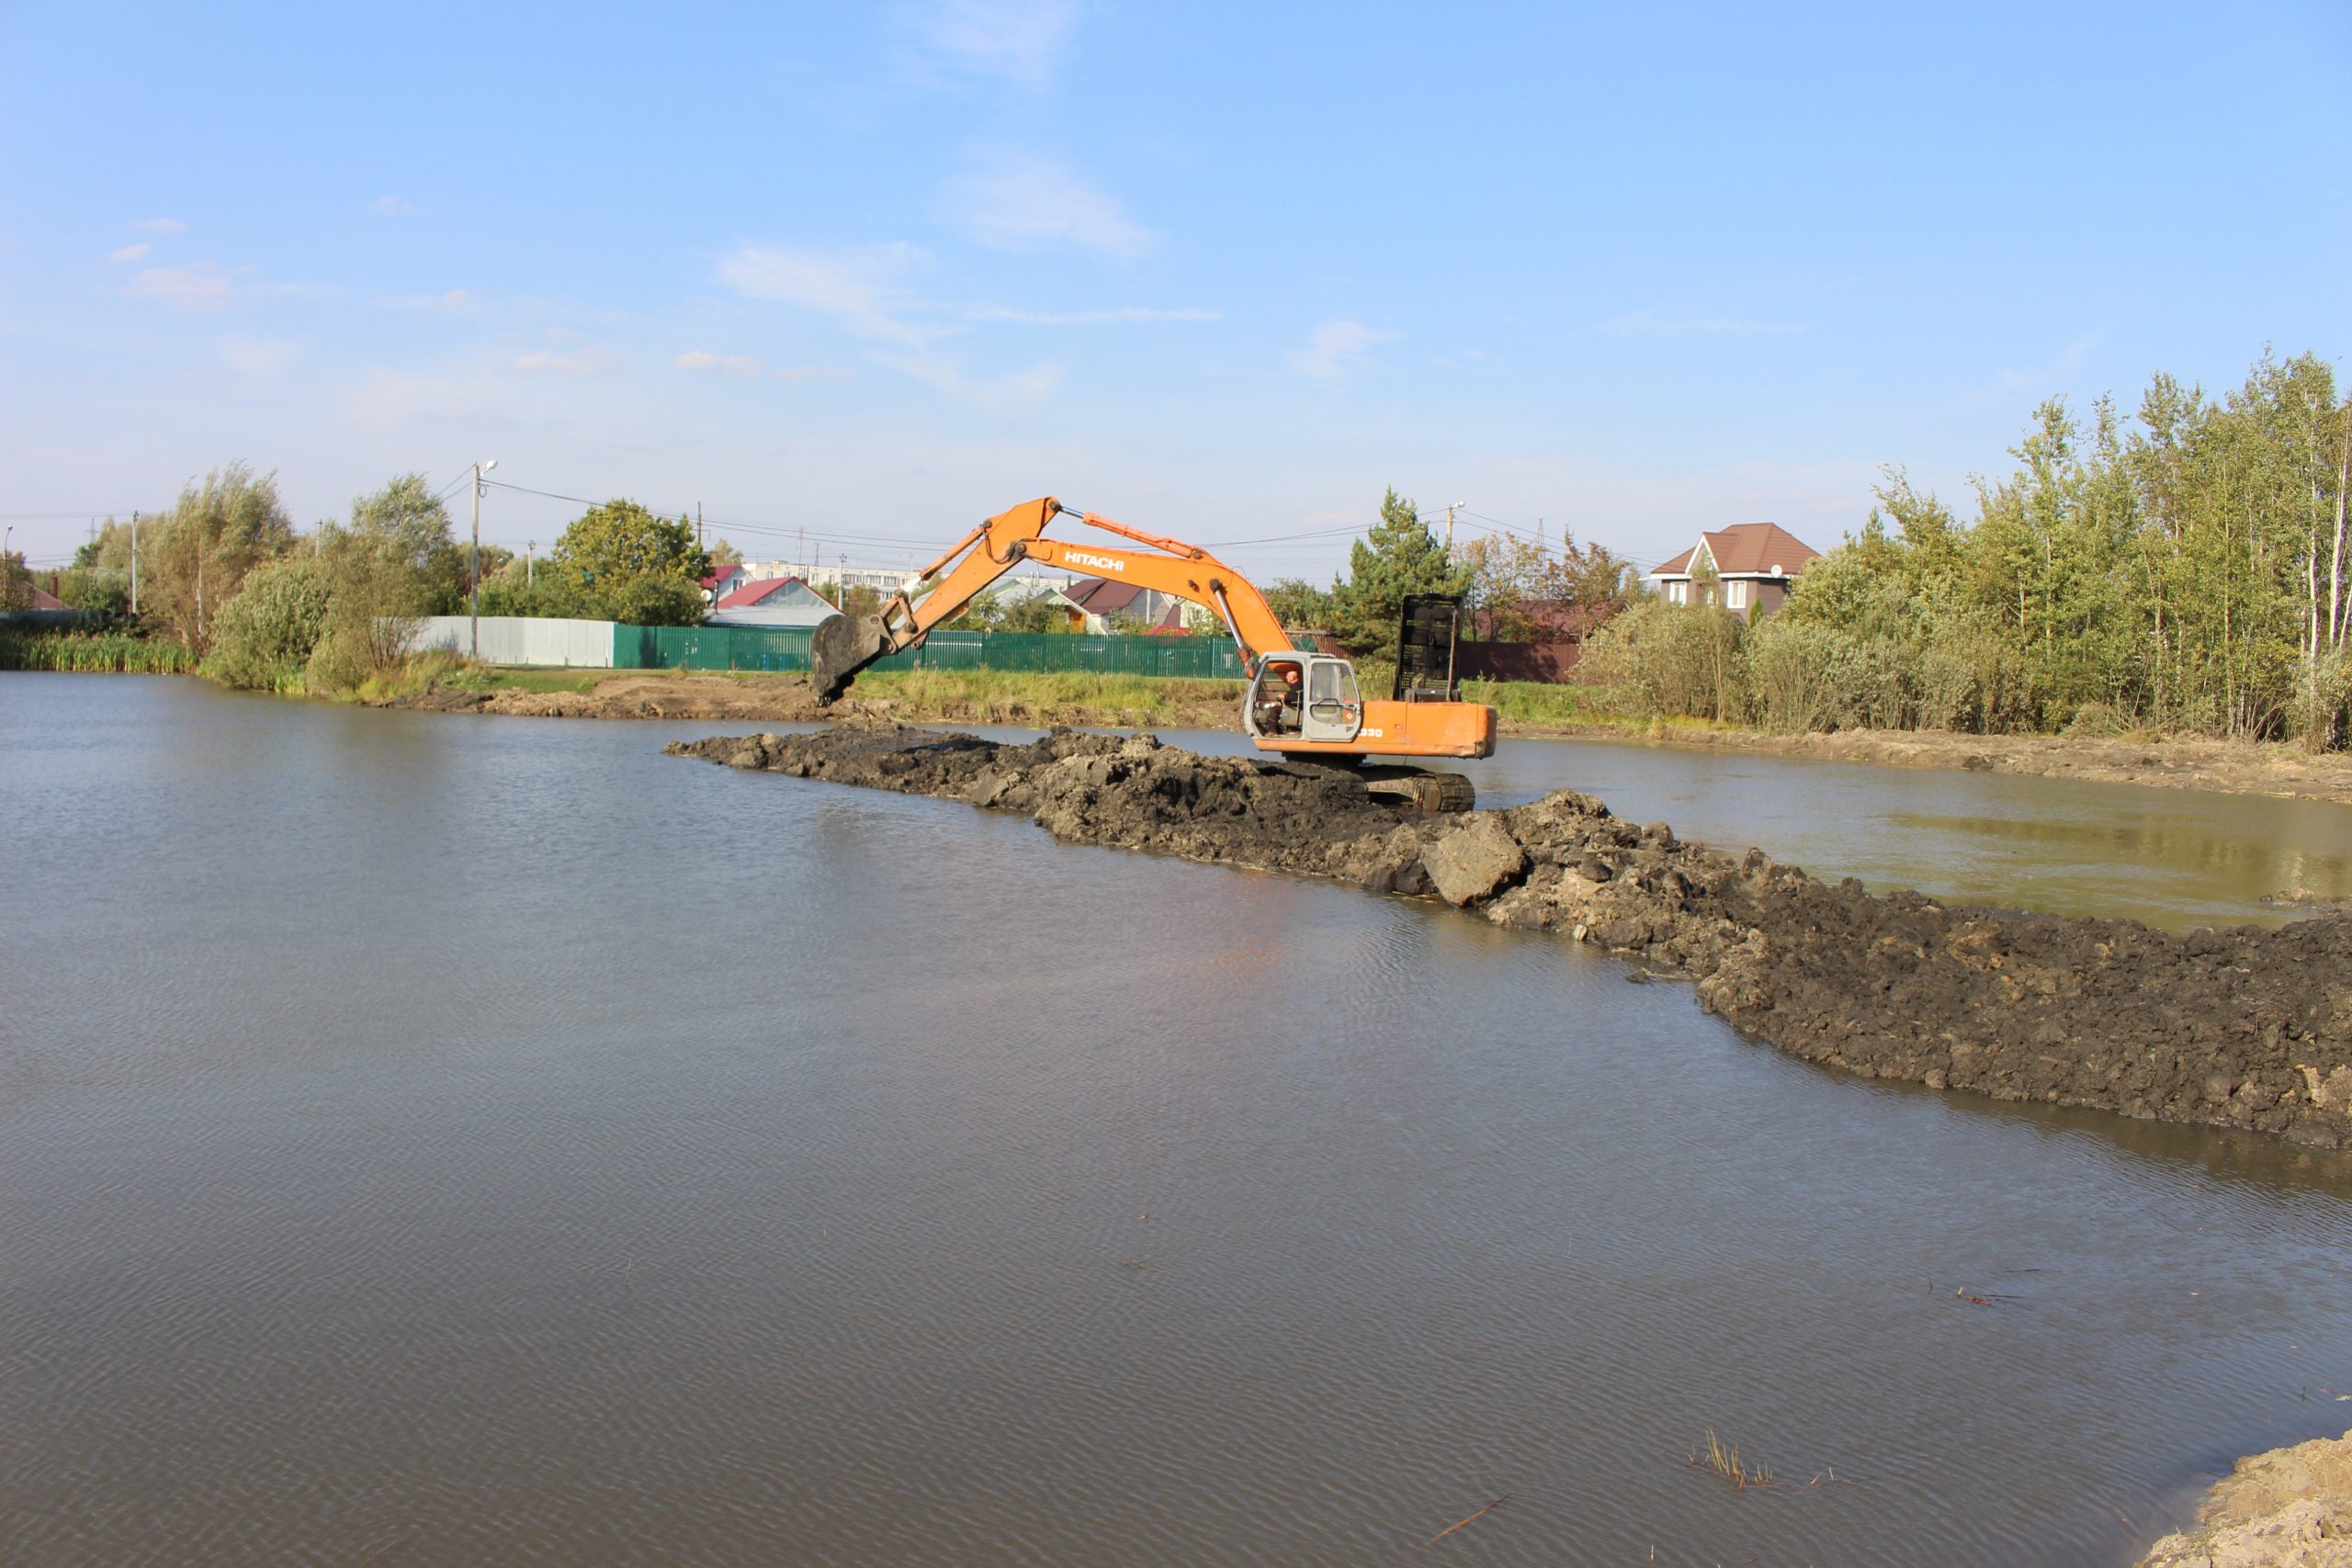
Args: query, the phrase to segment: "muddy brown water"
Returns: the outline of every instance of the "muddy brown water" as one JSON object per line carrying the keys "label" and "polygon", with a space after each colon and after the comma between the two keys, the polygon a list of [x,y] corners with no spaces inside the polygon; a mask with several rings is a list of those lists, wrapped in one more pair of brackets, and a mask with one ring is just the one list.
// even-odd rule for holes
{"label": "muddy brown water", "polygon": [[[2110,1564],[2128,1562],[2233,1455],[2352,1426],[2352,1168],[2265,1140],[1977,1101],[1840,1077],[1745,1043],[1690,999],[1587,951],[1338,887],[1055,843],[1028,823],[944,802],[686,765],[658,748],[710,728],[376,713],[228,696],[183,680],[0,675],[0,1561],[97,1562],[1356,1563],[1388,1561]],[[2015,904],[2186,921],[2254,912],[2258,893],[2345,874],[2352,813],[2325,805],[1619,747],[1524,744],[1478,768],[1489,801],[1571,785],[1710,841],[1755,841],[1809,868]],[[1791,1484],[1834,1467],[1844,1484],[1737,1492],[1684,1461],[1710,1427]],[[1428,1539],[1504,1493],[1510,1501],[1432,1548]]]}

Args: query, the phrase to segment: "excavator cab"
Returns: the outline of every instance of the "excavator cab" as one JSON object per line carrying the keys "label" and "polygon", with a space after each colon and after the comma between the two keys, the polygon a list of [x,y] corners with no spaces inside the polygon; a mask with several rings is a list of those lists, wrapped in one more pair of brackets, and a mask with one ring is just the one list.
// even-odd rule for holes
{"label": "excavator cab", "polygon": [[1347,659],[1317,653],[1286,651],[1267,656],[1261,662],[1244,705],[1245,720],[1250,736],[1278,742],[1285,739],[1312,743],[1347,744],[1355,740],[1363,727],[1364,708],[1355,671]]}

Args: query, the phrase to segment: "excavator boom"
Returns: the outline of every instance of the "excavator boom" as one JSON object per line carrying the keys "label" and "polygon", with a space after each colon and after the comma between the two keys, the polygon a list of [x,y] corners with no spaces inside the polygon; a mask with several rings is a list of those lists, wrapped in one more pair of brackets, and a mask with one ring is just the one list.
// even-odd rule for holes
{"label": "excavator boom", "polygon": [[[810,679],[820,703],[835,701],[857,672],[883,656],[919,645],[932,631],[963,613],[978,596],[1025,559],[1168,592],[1218,613],[1251,669],[1268,653],[1290,650],[1291,645],[1272,608],[1248,579],[1197,547],[1153,535],[1091,513],[1077,513],[1047,496],[1009,509],[978,525],[922,575],[946,574],[919,603],[899,593],[874,617],[830,617],[812,635]],[[1042,536],[1048,523],[1065,513],[1131,544],[1074,544]]]}
{"label": "excavator boom", "polygon": [[[1246,577],[1201,548],[1090,513],[1077,513],[1047,496],[1005,510],[976,526],[921,575],[940,580],[919,602],[900,592],[874,616],[831,616],[811,634],[810,682],[820,705],[836,701],[858,671],[891,653],[918,646],[935,629],[963,613],[981,592],[1025,560],[1161,592],[1206,607],[1217,615],[1239,648],[1254,692],[1272,680],[1269,666],[1306,666],[1310,688],[1321,687],[1325,667],[1347,668],[1338,657],[1295,649],[1262,594]],[[1261,732],[1245,702],[1244,726],[1261,750],[1344,761],[1376,755],[1470,758],[1492,755],[1496,714],[1484,705],[1450,701],[1364,701],[1354,695],[1354,674],[1346,671],[1344,696],[1335,688],[1327,705],[1308,697],[1315,722],[1275,736]],[[1065,513],[1124,543],[1071,542],[1043,536],[1047,524]]]}

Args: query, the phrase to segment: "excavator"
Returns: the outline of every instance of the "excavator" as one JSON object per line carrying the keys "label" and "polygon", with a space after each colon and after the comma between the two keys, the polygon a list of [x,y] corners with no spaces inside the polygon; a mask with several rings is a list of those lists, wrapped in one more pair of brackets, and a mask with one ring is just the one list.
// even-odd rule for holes
{"label": "excavator", "polygon": [[[933,630],[960,615],[982,591],[1024,561],[1152,589],[1203,605],[1219,617],[1239,649],[1249,682],[1242,705],[1242,727],[1259,750],[1275,754],[1288,769],[1352,773],[1369,797],[1412,812],[1466,811],[1476,800],[1471,782],[1462,775],[1406,765],[1366,765],[1372,757],[1485,759],[1495,749],[1496,716],[1491,706],[1458,700],[1453,672],[1460,601],[1441,596],[1414,596],[1404,606],[1396,682],[1389,700],[1363,699],[1353,667],[1346,658],[1295,647],[1263,596],[1246,578],[1203,549],[1045,498],[1018,504],[980,523],[921,573],[917,582],[938,581],[919,601],[899,591],[875,615],[831,615],[811,633],[810,683],[820,706],[837,701],[859,671],[883,657],[920,646]],[[1127,542],[1123,547],[1045,537],[1046,525],[1064,515]]]}

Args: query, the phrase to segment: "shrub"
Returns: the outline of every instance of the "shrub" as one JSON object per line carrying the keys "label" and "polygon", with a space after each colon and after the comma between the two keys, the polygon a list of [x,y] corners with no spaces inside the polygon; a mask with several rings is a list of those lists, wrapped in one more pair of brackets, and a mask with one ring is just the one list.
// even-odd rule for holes
{"label": "shrub", "polygon": [[1962,657],[1932,646],[1919,651],[1913,660],[1911,674],[1916,723],[1919,728],[1944,730],[1968,728],[1975,709],[1977,682],[1975,671]]}
{"label": "shrub", "polygon": [[275,560],[250,572],[239,592],[223,606],[212,626],[213,647],[204,668],[223,684],[258,690],[299,689],[302,672],[322,634],[335,597],[329,575],[312,557],[298,556]]}

